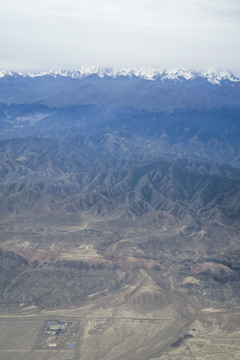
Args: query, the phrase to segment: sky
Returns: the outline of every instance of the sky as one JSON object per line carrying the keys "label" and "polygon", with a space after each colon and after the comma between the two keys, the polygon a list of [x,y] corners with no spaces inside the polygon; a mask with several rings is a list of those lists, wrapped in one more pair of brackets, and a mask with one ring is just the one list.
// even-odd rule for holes
{"label": "sky", "polygon": [[77,70],[81,65],[107,67],[135,67],[161,69],[177,67],[197,70],[204,69],[228,70],[240,76],[240,0],[83,0],[0,0],[1,9],[0,14],[0,70],[11,70],[21,72],[34,72],[58,69]]}

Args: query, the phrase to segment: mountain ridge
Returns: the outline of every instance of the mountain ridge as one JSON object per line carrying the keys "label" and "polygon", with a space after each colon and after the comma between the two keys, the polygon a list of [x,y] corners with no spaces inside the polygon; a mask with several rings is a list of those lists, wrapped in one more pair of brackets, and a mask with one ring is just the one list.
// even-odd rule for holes
{"label": "mountain ridge", "polygon": [[108,77],[116,78],[122,76],[130,78],[137,77],[147,80],[160,80],[162,81],[171,80],[175,81],[192,80],[199,78],[203,78],[215,85],[220,85],[222,81],[240,82],[240,79],[230,72],[211,69],[201,71],[197,71],[178,68],[173,68],[161,70],[162,69],[126,68],[115,68],[93,67],[81,66],[79,69],[71,71],[67,70],[56,70],[32,73],[30,72],[25,73],[10,71],[0,71],[0,79],[6,76],[10,76],[14,77],[19,76],[32,78],[45,76],[58,77],[69,77],[75,79],[81,79],[93,75],[95,75],[101,78]]}

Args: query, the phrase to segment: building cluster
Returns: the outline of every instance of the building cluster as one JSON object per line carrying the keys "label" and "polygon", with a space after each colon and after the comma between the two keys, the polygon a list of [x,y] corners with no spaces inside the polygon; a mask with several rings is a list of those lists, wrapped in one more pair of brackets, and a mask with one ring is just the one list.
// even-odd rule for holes
{"label": "building cluster", "polygon": [[53,320],[49,320],[45,329],[46,332],[51,335],[59,335],[62,331],[67,329],[67,325],[65,321]]}
{"label": "building cluster", "polygon": [[75,344],[71,343],[69,345],[69,341],[71,337],[69,331],[71,329],[68,329],[67,322],[58,320],[48,320],[48,321],[45,327],[44,331],[48,336],[47,342],[47,346],[50,348],[56,348],[60,346],[60,347],[65,345],[69,349],[73,349],[75,348]]}

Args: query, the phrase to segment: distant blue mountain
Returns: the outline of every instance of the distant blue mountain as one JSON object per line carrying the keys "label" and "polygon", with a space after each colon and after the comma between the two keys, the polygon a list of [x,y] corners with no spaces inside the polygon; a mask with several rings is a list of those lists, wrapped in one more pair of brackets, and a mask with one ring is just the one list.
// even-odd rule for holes
{"label": "distant blue mountain", "polygon": [[147,151],[151,148],[150,154],[161,153],[221,162],[226,162],[239,167],[240,149],[240,80],[230,73],[222,72],[204,72],[200,73],[183,70],[153,71],[126,69],[118,70],[114,69],[82,68],[78,71],[74,72],[63,71],[34,74],[23,74],[0,72],[0,139],[5,139],[30,136],[48,138],[56,138],[76,136],[94,136],[98,138],[107,134],[111,134],[132,143],[137,140],[143,144],[148,140],[151,144],[147,149],[143,147],[142,151],[147,157]]}

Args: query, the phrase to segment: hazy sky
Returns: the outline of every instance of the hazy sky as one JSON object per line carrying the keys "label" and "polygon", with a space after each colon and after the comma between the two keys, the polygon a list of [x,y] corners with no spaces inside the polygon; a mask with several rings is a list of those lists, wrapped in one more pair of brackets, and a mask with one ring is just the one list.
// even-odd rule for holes
{"label": "hazy sky", "polygon": [[180,67],[199,69],[204,68],[211,68],[224,69],[240,74],[240,0],[65,0],[0,0],[1,9],[0,14],[0,69],[20,71],[34,71],[56,69],[78,69],[81,65],[147,67],[159,68]]}

